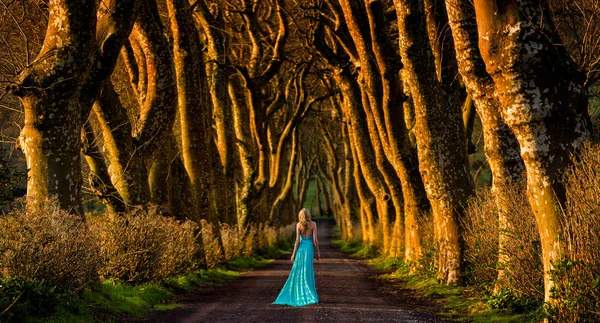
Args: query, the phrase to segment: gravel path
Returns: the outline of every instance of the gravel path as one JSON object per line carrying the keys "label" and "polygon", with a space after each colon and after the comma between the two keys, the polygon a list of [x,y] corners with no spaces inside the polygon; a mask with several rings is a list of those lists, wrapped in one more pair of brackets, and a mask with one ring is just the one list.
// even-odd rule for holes
{"label": "gravel path", "polygon": [[320,303],[301,308],[273,305],[269,305],[274,301],[287,278],[291,265],[289,260],[280,259],[261,269],[245,273],[238,279],[220,286],[205,288],[200,292],[182,301],[185,306],[171,311],[151,313],[144,322],[225,322],[229,323],[244,322],[427,322],[444,322],[432,312],[439,312],[439,306],[427,300],[416,298],[408,291],[397,291],[390,286],[375,279],[377,272],[365,266],[360,260],[350,259],[343,253],[335,249],[330,243],[332,223],[327,221],[319,221],[319,234],[322,259],[315,262],[316,282]]}

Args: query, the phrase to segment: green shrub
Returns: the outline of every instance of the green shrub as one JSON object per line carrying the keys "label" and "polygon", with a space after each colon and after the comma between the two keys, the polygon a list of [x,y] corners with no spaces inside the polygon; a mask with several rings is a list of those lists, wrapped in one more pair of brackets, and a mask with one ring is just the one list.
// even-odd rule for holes
{"label": "green shrub", "polygon": [[23,322],[25,318],[34,315],[40,317],[53,313],[56,306],[60,304],[65,296],[64,292],[61,293],[56,287],[50,287],[43,281],[35,281],[24,278],[2,278],[0,281],[0,322]]}
{"label": "green shrub", "polygon": [[507,288],[504,288],[499,290],[488,298],[487,303],[492,309],[505,309],[509,310],[514,313],[521,313],[530,312],[535,310],[540,307],[541,303],[540,302],[528,297],[524,297]]}
{"label": "green shrub", "polygon": [[11,154],[5,152],[1,150],[4,147],[0,146],[0,205],[4,203],[13,201],[14,197],[13,192],[18,185],[25,179],[27,174],[25,169],[20,169],[11,163]]}

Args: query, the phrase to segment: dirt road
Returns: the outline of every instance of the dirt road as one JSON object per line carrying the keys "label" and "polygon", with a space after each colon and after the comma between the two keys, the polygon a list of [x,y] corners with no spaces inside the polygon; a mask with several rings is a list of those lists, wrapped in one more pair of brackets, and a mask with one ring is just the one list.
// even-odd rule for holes
{"label": "dirt road", "polygon": [[186,301],[183,307],[170,311],[152,313],[145,322],[225,322],[229,323],[242,322],[422,322],[443,322],[440,318],[430,312],[436,311],[436,306],[432,303],[412,297],[409,292],[391,292],[391,288],[375,280],[376,272],[368,268],[358,260],[350,259],[343,253],[333,248],[330,242],[332,222],[319,221],[319,232],[322,259],[315,262],[316,282],[320,303],[300,308],[272,305],[289,274],[292,263],[288,260],[278,260],[262,269],[246,273],[238,279],[220,286],[206,289]]}

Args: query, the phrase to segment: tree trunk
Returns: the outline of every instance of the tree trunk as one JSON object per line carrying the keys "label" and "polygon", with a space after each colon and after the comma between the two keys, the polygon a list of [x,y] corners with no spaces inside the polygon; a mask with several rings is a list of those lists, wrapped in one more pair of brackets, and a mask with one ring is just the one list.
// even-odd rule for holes
{"label": "tree trunk", "polygon": [[138,83],[140,109],[139,116],[133,128],[133,137],[137,143],[137,147],[145,157],[150,156],[160,145],[164,136],[171,135],[172,127],[176,112],[177,104],[177,89],[171,52],[169,44],[164,34],[158,18],[158,12],[151,12],[156,9],[155,0],[147,0],[147,4],[141,7],[130,38],[135,40],[130,42],[137,45],[132,47],[136,57],[138,70],[138,80],[144,84]]}
{"label": "tree trunk", "polygon": [[28,172],[27,194],[30,200],[27,207],[36,208],[48,197],[56,197],[61,207],[75,214],[83,215],[81,196],[82,177],[81,172],[81,117],[78,105],[81,87],[91,67],[91,52],[93,48],[96,23],[96,0],[52,0],[48,2],[49,11],[48,24],[43,45],[35,61],[22,72],[17,83],[10,85],[8,89],[10,93],[20,98],[25,110],[25,125],[21,132],[21,145],[26,157]]}
{"label": "tree trunk", "polygon": [[177,86],[179,115],[181,134],[182,158],[193,189],[196,204],[195,208],[200,219],[206,219],[218,230],[218,216],[210,202],[210,191],[215,189],[212,185],[212,176],[211,172],[213,168],[211,146],[213,146],[211,120],[211,107],[209,99],[200,41],[192,16],[188,0],[167,0],[167,7],[170,18],[170,25],[173,37],[173,53]]}
{"label": "tree trunk", "polygon": [[130,34],[137,16],[140,5],[145,5],[146,0],[104,0],[98,8],[95,45],[91,56],[92,62],[91,70],[84,83],[79,100],[83,122],[87,118],[95,101],[99,96],[104,84],[110,77],[114,70],[120,51]]}
{"label": "tree trunk", "polygon": [[510,199],[508,192],[510,182],[520,180],[524,168],[522,160],[519,154],[519,146],[514,135],[501,118],[499,105],[494,96],[494,84],[492,79],[485,69],[485,65],[478,48],[477,29],[474,9],[472,5],[459,0],[446,0],[449,16],[449,20],[457,51],[462,54],[457,56],[459,69],[468,92],[480,117],[484,135],[484,148],[486,157],[492,172],[492,190],[496,200],[499,218],[499,282],[503,281],[504,275],[503,269],[510,258],[503,253],[505,241],[510,238],[511,226],[506,215]]}
{"label": "tree trunk", "polygon": [[350,131],[356,149],[356,153],[361,166],[362,173],[367,184],[375,197],[379,222],[382,223],[383,235],[382,247],[389,246],[389,229],[387,225],[389,222],[389,215],[392,210],[392,203],[388,189],[378,169],[372,144],[370,138],[365,112],[361,107],[361,97],[360,90],[357,83],[352,76],[347,68],[336,71],[334,76],[343,96],[343,101],[342,108],[351,124]]}
{"label": "tree trunk", "polygon": [[131,136],[132,130],[127,114],[114,89],[112,84],[109,80],[104,85],[99,97],[93,107],[93,111],[96,116],[102,135],[103,150],[109,163],[108,170],[112,183],[117,190],[127,209],[147,203],[150,197],[146,170],[141,152],[136,146]]}
{"label": "tree trunk", "polygon": [[372,193],[369,189],[363,176],[360,163],[356,152],[356,148],[352,134],[351,126],[349,123],[348,128],[349,139],[352,150],[354,162],[353,174],[361,206],[360,215],[361,227],[363,239],[362,240],[364,246],[368,245],[373,246],[375,242],[374,213],[375,215],[377,213],[375,199]]}
{"label": "tree trunk", "polygon": [[237,185],[238,227],[242,233],[244,229],[249,223],[253,222],[252,208],[251,204],[254,197],[254,182],[256,175],[256,170],[254,164],[254,156],[252,146],[252,139],[248,128],[249,120],[248,112],[243,98],[244,94],[240,92],[245,91],[239,84],[237,79],[231,78],[228,85],[228,90],[232,105],[233,118],[236,140],[240,162],[242,177]]}
{"label": "tree trunk", "polygon": [[[547,2],[502,0],[492,1],[475,0],[475,6],[479,37],[479,47],[488,71],[495,83],[502,111],[502,118],[514,133],[519,143],[527,174],[528,197],[537,221],[540,234],[544,267],[545,299],[550,301],[552,282],[550,276],[553,261],[558,261],[560,256],[560,205],[564,200],[564,189],[561,179],[562,173],[570,164],[570,154],[584,141],[590,137],[590,126],[587,122],[587,96],[582,79],[562,47],[556,45],[561,43],[555,32]],[[501,53],[495,48],[502,48]]]}
{"label": "tree trunk", "polygon": [[296,161],[298,153],[297,152],[299,146],[297,136],[297,128],[292,133],[292,142],[289,160],[290,158],[288,169],[286,175],[286,179],[279,194],[273,203],[271,207],[269,218],[272,222],[275,217],[275,215],[279,213],[281,209],[281,205],[288,197],[292,190],[293,182],[293,175],[295,167],[297,163]]}
{"label": "tree trunk", "polygon": [[[418,172],[418,164],[416,152],[411,146],[408,132],[403,122],[404,116],[402,105],[402,87],[398,72],[401,67],[400,58],[394,49],[388,33],[383,4],[379,1],[369,0],[365,6],[347,1],[340,1],[352,38],[356,46],[357,54],[360,59],[360,72],[361,86],[367,94],[369,104],[364,106],[371,111],[374,126],[370,127],[370,132],[378,134],[384,157],[387,161],[380,160],[380,168],[389,162],[395,171],[395,176],[388,171],[382,170],[386,174],[386,182],[393,188],[397,210],[392,249],[398,252],[404,242],[405,255],[409,261],[416,262],[421,255],[417,222],[419,214],[428,210],[429,206],[421,177]],[[401,194],[398,185],[396,176],[400,178]],[[401,241],[403,235],[405,242]]]}
{"label": "tree trunk", "polygon": [[98,147],[99,144],[89,121],[84,124],[82,131],[82,152],[88,164],[90,171],[88,182],[94,194],[103,202],[110,214],[120,213],[125,211],[125,205],[118,192],[112,184],[105,161],[104,157]]}
{"label": "tree trunk", "polygon": [[403,59],[405,74],[411,90],[416,118],[416,135],[420,168],[434,216],[434,230],[438,251],[438,274],[440,281],[446,284],[460,283],[462,274],[462,244],[460,234],[460,221],[467,198],[474,192],[468,171],[465,145],[463,144],[464,136],[460,109],[449,104],[442,87],[436,77],[434,58],[430,47],[421,45],[428,42],[423,4],[417,0],[395,1],[400,41],[400,52]]}
{"label": "tree trunk", "polygon": [[224,32],[224,26],[223,15],[218,11],[212,14],[203,0],[194,6],[194,17],[197,23],[202,29],[206,38],[207,52],[205,59],[205,66],[209,90],[212,102],[214,124],[216,136],[216,143],[219,155],[219,159],[223,168],[223,178],[216,182],[220,189],[221,201],[224,213],[222,219],[231,224],[237,221],[236,194],[236,173],[238,169],[239,162],[236,158],[235,135],[231,102],[228,92],[228,81],[230,74],[228,68],[229,60],[226,53],[226,36]]}

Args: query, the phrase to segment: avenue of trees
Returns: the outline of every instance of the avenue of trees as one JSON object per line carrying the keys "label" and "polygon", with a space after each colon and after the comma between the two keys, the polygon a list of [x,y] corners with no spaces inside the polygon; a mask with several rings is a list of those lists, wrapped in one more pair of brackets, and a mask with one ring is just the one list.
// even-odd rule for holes
{"label": "avenue of trees", "polygon": [[[384,256],[403,259],[414,273],[433,266],[441,284],[466,284],[471,266],[465,256],[465,222],[469,201],[489,186],[497,225],[496,290],[502,289],[506,264],[514,260],[502,251],[515,224],[514,190],[525,181],[527,215],[535,222],[542,266],[544,301],[557,302],[553,272],[572,247],[565,232],[579,232],[565,215],[571,206],[565,175],[570,172],[580,150],[594,151],[596,136],[593,114],[600,72],[600,5],[597,1],[577,0],[82,0],[14,1],[0,0],[0,110],[4,142],[12,141],[24,155],[27,171],[27,209],[35,210],[54,197],[61,208],[83,219],[94,199],[103,202],[107,217],[117,217],[155,204],[162,215],[218,228],[225,225],[242,232],[256,225],[280,227],[294,222],[312,184],[316,195],[315,213],[334,216],[343,239],[379,249]],[[599,230],[598,205],[593,206],[586,230]],[[221,246],[220,231],[215,229],[214,241]],[[598,280],[600,267],[593,267],[592,274]]]}

